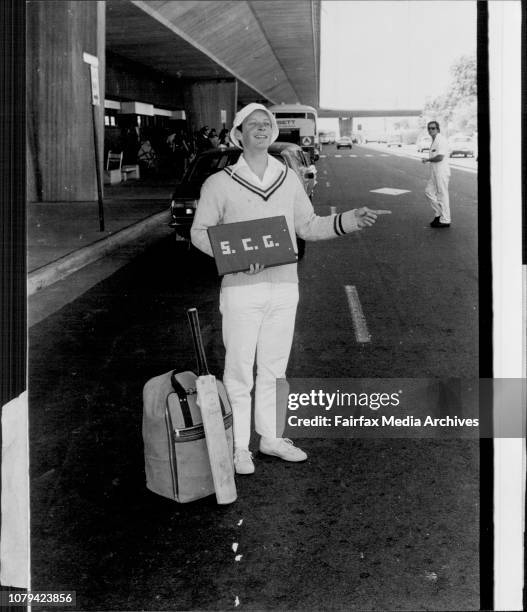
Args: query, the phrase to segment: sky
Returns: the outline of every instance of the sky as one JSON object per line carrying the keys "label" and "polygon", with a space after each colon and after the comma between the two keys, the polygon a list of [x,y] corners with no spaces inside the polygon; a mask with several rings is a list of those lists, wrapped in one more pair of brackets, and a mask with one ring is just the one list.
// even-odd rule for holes
{"label": "sky", "polygon": [[321,47],[320,106],[324,108],[342,108],[351,109],[422,108],[427,97],[433,97],[445,93],[450,79],[449,69],[453,62],[462,55],[476,52],[476,2],[463,0],[394,0],[390,1],[352,0],[323,0],[321,4]]}

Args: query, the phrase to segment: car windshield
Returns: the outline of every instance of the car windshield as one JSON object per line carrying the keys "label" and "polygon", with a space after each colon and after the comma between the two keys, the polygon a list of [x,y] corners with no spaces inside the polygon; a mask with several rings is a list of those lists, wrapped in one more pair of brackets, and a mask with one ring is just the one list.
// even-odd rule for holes
{"label": "car windshield", "polygon": [[190,168],[186,180],[189,182],[198,183],[202,183],[211,175],[222,169],[226,166],[235,163],[237,160],[242,150],[237,150],[226,153],[220,153],[217,155],[205,155],[197,159],[196,163]]}

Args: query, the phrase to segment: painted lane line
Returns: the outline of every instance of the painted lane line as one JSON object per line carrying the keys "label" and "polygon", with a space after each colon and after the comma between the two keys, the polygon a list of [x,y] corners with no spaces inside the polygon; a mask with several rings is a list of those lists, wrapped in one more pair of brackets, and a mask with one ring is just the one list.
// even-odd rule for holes
{"label": "painted lane line", "polygon": [[373,155],[371,154],[365,154],[365,157],[373,157]]}
{"label": "painted lane line", "polygon": [[381,157],[389,157],[389,154],[380,154]]}
{"label": "painted lane line", "polygon": [[357,342],[362,343],[371,342],[371,336],[368,330],[366,320],[359,299],[357,290],[355,286],[345,286],[345,289],[349,306],[356,339]]}
{"label": "painted lane line", "polygon": [[358,156],[354,154],[350,154],[349,157],[355,158],[358,157]]}
{"label": "painted lane line", "polygon": [[334,158],[335,156],[335,158],[339,158],[343,156],[339,154],[335,154]]}

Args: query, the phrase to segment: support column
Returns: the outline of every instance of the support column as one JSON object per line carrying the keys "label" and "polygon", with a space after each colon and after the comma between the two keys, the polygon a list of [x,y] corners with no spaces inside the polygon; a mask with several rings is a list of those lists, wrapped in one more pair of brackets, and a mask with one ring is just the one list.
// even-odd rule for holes
{"label": "support column", "polygon": [[83,51],[99,58],[99,82],[101,105],[97,110],[97,126],[99,133],[101,166],[103,162],[104,79],[105,29],[105,1],[88,2],[53,0],[42,2],[34,0],[27,3],[27,82],[28,200],[33,201],[89,201],[97,199],[96,175],[95,171],[89,66],[83,60]]}
{"label": "support column", "polygon": [[353,117],[339,117],[339,130],[340,136],[346,136],[351,137],[352,131]]}
{"label": "support column", "polygon": [[187,84],[184,88],[184,105],[189,128],[194,133],[205,125],[215,129],[219,132],[223,128],[221,110],[226,111],[226,117],[225,126],[229,129],[232,125],[237,108],[237,83],[235,79],[227,80],[216,80],[197,81]]}

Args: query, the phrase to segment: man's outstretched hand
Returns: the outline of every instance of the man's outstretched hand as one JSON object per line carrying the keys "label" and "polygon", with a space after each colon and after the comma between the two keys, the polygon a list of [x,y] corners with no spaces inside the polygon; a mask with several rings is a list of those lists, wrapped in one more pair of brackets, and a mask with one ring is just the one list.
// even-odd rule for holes
{"label": "man's outstretched hand", "polygon": [[355,213],[356,217],[358,226],[360,229],[374,225],[379,215],[384,215],[391,214],[391,210],[373,210],[366,207],[358,208]]}

